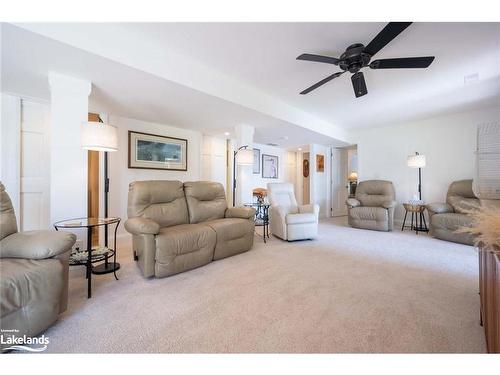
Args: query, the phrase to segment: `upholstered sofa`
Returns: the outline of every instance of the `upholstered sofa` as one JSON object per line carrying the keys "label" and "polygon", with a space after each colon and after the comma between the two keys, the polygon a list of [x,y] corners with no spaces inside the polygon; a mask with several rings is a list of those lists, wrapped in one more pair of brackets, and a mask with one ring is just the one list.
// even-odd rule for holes
{"label": "upholstered sofa", "polygon": [[347,199],[346,203],[348,207],[348,222],[350,226],[357,228],[384,231],[392,231],[394,224],[394,209],[396,205],[395,196],[395,191],[392,182],[381,180],[368,180],[360,182],[357,186],[355,198],[351,198]]}
{"label": "upholstered sofa", "polygon": [[474,195],[472,187],[472,180],[459,180],[452,183],[449,187],[446,199],[446,203],[431,203],[426,206],[429,214],[430,230],[430,234],[434,237],[444,240],[454,242],[470,245],[474,245],[474,236],[468,233],[457,232],[458,229],[465,226],[470,226],[472,223],[472,218],[468,213],[478,210],[480,206],[480,200]]}
{"label": "upholstered sofa", "polygon": [[319,204],[298,205],[295,196],[292,183],[268,183],[267,188],[270,205],[269,214],[271,233],[276,236],[284,240],[291,241],[309,239],[315,239],[318,234]]}
{"label": "upholstered sofa", "polygon": [[5,190],[4,185],[0,183],[0,314],[1,328],[10,333],[4,333],[4,337],[10,334],[17,337],[38,335],[57,320],[59,314],[67,309],[69,258],[70,250],[76,240],[76,235],[69,233],[44,230],[34,231],[18,232],[16,219],[11,200]]}
{"label": "upholstered sofa", "polygon": [[133,235],[133,246],[140,269],[144,276],[166,277],[204,265],[217,260],[250,250],[253,246],[255,209],[244,207],[228,208],[223,187],[220,183],[202,181],[188,182],[159,180],[157,181],[136,181],[129,184],[128,205],[128,219],[125,223],[125,229]]}

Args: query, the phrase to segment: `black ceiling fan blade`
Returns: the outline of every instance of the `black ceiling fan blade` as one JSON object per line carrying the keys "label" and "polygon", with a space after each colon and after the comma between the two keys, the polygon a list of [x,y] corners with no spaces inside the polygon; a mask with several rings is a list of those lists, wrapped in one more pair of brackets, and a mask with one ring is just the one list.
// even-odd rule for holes
{"label": "black ceiling fan blade", "polygon": [[319,55],[311,54],[302,54],[295,59],[300,60],[318,62],[331,64],[338,65],[338,64],[340,60],[336,58],[332,57]]}
{"label": "black ceiling fan blade", "polygon": [[338,77],[344,73],[345,72],[337,72],[327,77],[313,85],[309,87],[301,92],[299,93],[302,95],[304,95],[314,90],[328,82],[337,77]]}
{"label": "black ceiling fan blade", "polygon": [[364,76],[362,72],[359,71],[357,72],[351,76],[351,79],[356,98],[366,95],[368,93]]}
{"label": "black ceiling fan blade", "polygon": [[376,60],[370,63],[370,68],[375,69],[387,69],[410,68],[428,68],[433,61],[435,57],[433,56],[428,56],[426,57],[420,57],[402,58],[384,59]]}
{"label": "black ceiling fan blade", "polygon": [[373,56],[395,38],[403,31],[413,23],[411,22],[389,22],[384,28],[369,44],[365,47],[364,52],[372,56]]}

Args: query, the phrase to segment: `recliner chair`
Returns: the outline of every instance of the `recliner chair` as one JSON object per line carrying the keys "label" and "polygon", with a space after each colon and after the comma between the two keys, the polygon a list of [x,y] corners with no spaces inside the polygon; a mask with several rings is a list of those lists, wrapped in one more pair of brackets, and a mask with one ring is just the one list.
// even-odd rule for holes
{"label": "recliner chair", "polygon": [[349,225],[356,228],[383,231],[392,231],[394,224],[394,209],[396,205],[394,187],[392,182],[381,180],[369,180],[360,182],[357,186],[355,198],[351,198],[347,199],[346,203],[348,207],[348,221]]}
{"label": "recliner chair", "polygon": [[290,183],[267,183],[268,197],[270,203],[269,216],[271,233],[284,240],[290,241],[317,238],[318,232],[319,206],[316,204],[298,205],[294,193],[293,185]]}
{"label": "recliner chair", "polygon": [[439,239],[470,245],[474,245],[474,236],[468,233],[456,232],[459,228],[471,225],[473,220],[471,215],[467,214],[478,210],[481,204],[479,199],[475,196],[472,187],[472,180],[459,180],[451,183],[447,192],[446,203],[432,203],[427,205],[430,226],[429,231],[430,235]]}
{"label": "recliner chair", "polygon": [[12,203],[2,183],[0,184],[0,314],[1,329],[6,330],[18,330],[14,332],[4,333],[4,337],[9,334],[17,337],[38,335],[56,321],[59,314],[67,309],[68,288],[69,256],[72,247],[76,240],[76,236],[72,233],[42,230],[18,232],[16,219]]}

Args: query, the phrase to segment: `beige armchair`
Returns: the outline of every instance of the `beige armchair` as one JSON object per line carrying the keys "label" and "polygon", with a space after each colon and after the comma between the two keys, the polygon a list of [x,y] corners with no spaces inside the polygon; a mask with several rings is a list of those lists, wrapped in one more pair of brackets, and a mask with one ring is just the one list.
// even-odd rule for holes
{"label": "beige armchair", "polygon": [[434,237],[444,240],[454,242],[470,245],[474,245],[474,236],[467,233],[456,233],[458,229],[465,226],[470,226],[472,223],[472,218],[468,213],[478,210],[480,206],[480,201],[474,194],[472,188],[472,180],[460,180],[452,183],[447,191],[446,203],[431,203],[426,206],[429,214],[430,234]]}
{"label": "beige armchair", "polygon": [[220,183],[202,181],[194,182],[166,181],[136,181],[129,184],[128,207],[128,219],[125,223],[125,229],[133,235],[133,247],[141,270],[144,276],[165,277],[205,265],[213,261],[241,253],[249,250],[253,247],[255,209],[243,207],[228,208],[223,187]]}
{"label": "beige armchair", "polygon": [[396,205],[395,196],[395,191],[392,182],[381,180],[369,180],[360,182],[357,186],[355,198],[349,198],[346,202],[348,209],[348,224],[356,228],[384,231],[392,231],[394,224],[394,209]]}
{"label": "beige armchair", "polygon": [[293,185],[290,183],[268,183],[267,186],[269,202],[271,206],[269,212],[270,227],[271,233],[280,238],[289,241],[308,239],[313,239],[317,237],[318,233],[319,206],[316,204],[298,205],[294,193]]}
{"label": "beige armchair", "polygon": [[58,314],[66,310],[67,306],[69,259],[70,250],[76,240],[76,236],[72,233],[40,230],[36,231],[18,232],[15,214],[10,198],[6,192],[4,185],[0,183],[0,287],[1,299],[0,303],[1,325],[2,330],[17,330],[11,334],[17,336],[35,336],[43,331],[56,321]]}

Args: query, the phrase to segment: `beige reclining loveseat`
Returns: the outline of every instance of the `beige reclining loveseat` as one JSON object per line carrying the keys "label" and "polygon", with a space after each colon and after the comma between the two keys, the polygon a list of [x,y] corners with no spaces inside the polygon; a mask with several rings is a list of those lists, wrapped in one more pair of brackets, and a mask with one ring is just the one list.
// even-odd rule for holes
{"label": "beige reclining loveseat", "polygon": [[223,187],[220,183],[202,181],[188,182],[158,180],[156,181],[136,181],[129,184],[128,207],[128,219],[125,223],[125,229],[133,235],[133,248],[136,254],[139,266],[144,276],[166,277],[207,264],[214,260],[220,259],[250,250],[253,246],[255,209],[244,207],[228,208]]}

